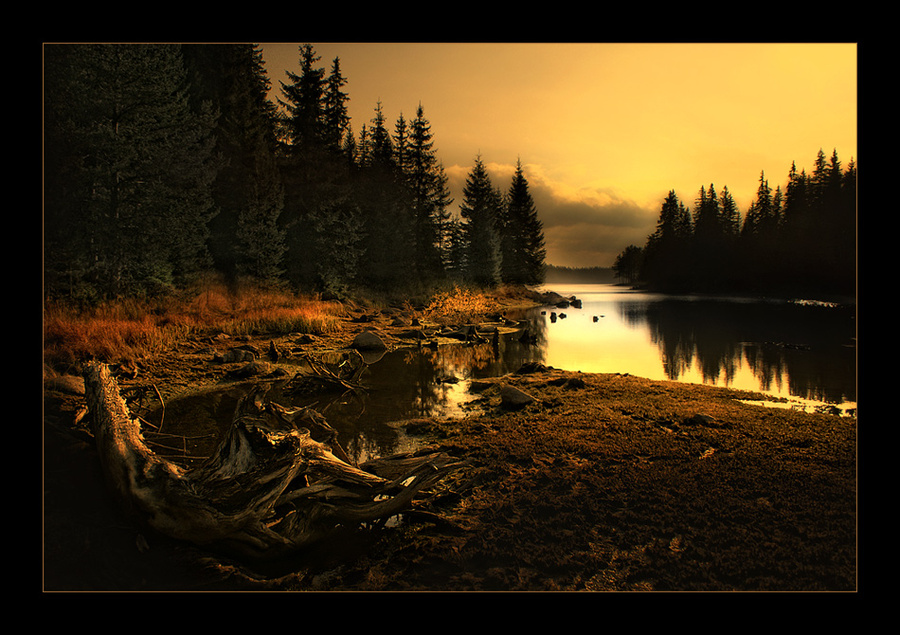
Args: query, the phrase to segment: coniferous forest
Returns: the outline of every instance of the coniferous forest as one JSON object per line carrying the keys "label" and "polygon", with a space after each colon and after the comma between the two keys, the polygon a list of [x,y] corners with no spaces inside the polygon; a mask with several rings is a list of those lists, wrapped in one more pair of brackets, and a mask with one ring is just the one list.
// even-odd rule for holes
{"label": "coniferous forest", "polygon": [[[456,215],[429,121],[421,104],[409,120],[401,114],[391,124],[380,104],[373,104],[372,118],[355,129],[348,114],[349,95],[338,57],[324,66],[311,45],[298,46],[298,65],[274,86],[265,69],[260,48],[250,44],[79,44],[44,46],[44,280],[46,296],[89,302],[118,297],[149,297],[185,287],[213,272],[232,284],[245,279],[338,298],[357,289],[419,292],[452,282],[490,287],[502,283],[540,283],[544,276],[544,233],[520,162],[506,191],[494,186],[479,156],[475,160]],[[278,103],[267,98],[274,87]]]}
{"label": "coniferous forest", "polygon": [[618,255],[613,268],[620,279],[663,291],[736,292],[778,294],[812,293],[852,296],[856,291],[857,197],[857,169],[853,160],[843,169],[836,149],[828,159],[820,148],[811,175],[791,165],[784,190],[779,184],[773,191],[764,173],[760,174],[756,196],[742,217],[727,187],[717,193],[714,185],[701,187],[691,209],[670,190],[662,205],[656,227],[643,247],[631,245]]}

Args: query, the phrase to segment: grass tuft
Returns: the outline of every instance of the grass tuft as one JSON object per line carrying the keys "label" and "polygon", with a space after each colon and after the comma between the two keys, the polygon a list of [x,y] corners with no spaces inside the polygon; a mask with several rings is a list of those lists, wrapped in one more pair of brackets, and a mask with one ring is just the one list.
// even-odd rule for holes
{"label": "grass tuft", "polygon": [[146,301],[120,300],[85,309],[57,302],[46,303],[44,311],[44,362],[54,366],[70,366],[93,358],[109,362],[138,359],[169,349],[177,342],[187,338],[222,332],[233,336],[294,333],[325,334],[339,331],[341,306],[337,303],[324,301],[314,296],[301,296],[281,290],[249,286],[232,289],[220,283],[207,283],[202,287],[182,296]]}

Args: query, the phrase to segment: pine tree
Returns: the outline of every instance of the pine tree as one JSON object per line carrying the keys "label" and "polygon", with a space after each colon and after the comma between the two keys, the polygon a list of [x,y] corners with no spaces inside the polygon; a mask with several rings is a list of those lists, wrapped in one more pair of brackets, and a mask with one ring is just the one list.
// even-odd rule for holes
{"label": "pine tree", "polygon": [[[210,190],[216,166],[212,161],[212,129],[215,118],[209,108],[192,111],[186,89],[187,78],[179,45],[130,45],[108,44],[104,45],[60,45],[48,55],[49,73],[53,80],[46,95],[49,137],[62,143],[61,149],[48,148],[48,167],[65,166],[64,174],[50,176],[61,181],[62,190],[48,199],[46,249],[63,248],[69,259],[65,273],[70,283],[84,285],[105,296],[151,293],[186,282],[209,265],[206,247],[207,223],[215,209]],[[47,277],[51,287],[61,282],[57,270]],[[49,264],[55,268],[59,263],[51,258]]]}
{"label": "pine tree", "polygon": [[[325,76],[325,69],[317,66],[319,59],[310,43],[299,47],[300,73],[286,72],[290,82],[281,84],[283,99],[278,100],[284,110],[283,125],[287,142],[282,153],[281,168],[285,191],[285,202],[282,225],[286,233],[287,254],[285,260],[286,277],[296,287],[330,291],[346,288],[353,280],[336,278],[356,270],[355,265],[332,266],[332,259],[354,259],[359,257],[358,237],[361,232],[361,210],[349,191],[350,165],[340,150],[338,133],[341,128],[344,96],[340,88],[344,83],[337,63],[333,64],[329,84]],[[343,250],[339,255],[334,253],[340,246]],[[334,250],[327,249],[330,244],[335,244]]]}
{"label": "pine tree", "polygon": [[462,228],[465,246],[466,278],[476,285],[487,287],[496,286],[500,281],[500,250],[499,237],[496,231],[496,219],[500,211],[501,203],[500,198],[492,183],[480,156],[477,156],[474,166],[467,177],[463,192],[464,198],[460,208],[463,223]]}
{"label": "pine tree", "polygon": [[409,132],[407,122],[401,112],[396,122],[392,139],[392,146],[394,154],[393,161],[398,171],[402,174],[406,175],[410,171],[409,146]]}
{"label": "pine tree", "polygon": [[726,185],[722,191],[719,198],[720,224],[726,240],[735,238],[740,234],[741,221],[740,212]]}
{"label": "pine tree", "polygon": [[325,88],[324,69],[314,66],[320,59],[316,54],[311,44],[300,45],[300,73],[285,71],[290,83],[281,82],[282,97],[277,100],[286,112],[285,124],[286,130],[285,136],[297,152],[309,152],[322,146],[328,138],[324,123],[324,102]]}
{"label": "pine tree", "polygon": [[356,199],[361,211],[361,241],[363,246],[365,267],[360,269],[360,282],[368,287],[382,289],[407,287],[416,280],[418,273],[413,263],[412,250],[413,246],[411,210],[411,195],[395,162],[394,143],[388,129],[382,103],[378,101],[369,126],[364,128],[360,143],[362,172],[356,183]]}
{"label": "pine tree", "polygon": [[444,277],[443,235],[449,215],[447,208],[453,200],[449,195],[446,176],[436,154],[430,123],[424,116],[424,107],[420,104],[410,125],[404,174],[412,195],[413,234],[416,265],[425,282],[429,282]]}
{"label": "pine tree", "polygon": [[666,290],[682,290],[691,284],[691,272],[690,243],[692,235],[691,215],[672,189],[663,201],[654,233],[649,236],[644,249],[643,267],[641,277],[654,287]]}
{"label": "pine tree", "polygon": [[521,162],[519,159],[506,198],[505,212],[501,229],[501,243],[502,277],[504,282],[519,284],[540,284],[544,278],[545,253],[543,227],[538,215]]}
{"label": "pine tree", "polygon": [[185,63],[190,70],[191,86],[195,103],[210,102],[219,114],[215,133],[217,154],[224,159],[213,187],[218,213],[210,222],[210,249],[216,268],[232,281],[239,275],[249,276],[274,283],[279,278],[285,249],[283,230],[277,225],[284,206],[282,185],[276,162],[275,106],[267,97],[270,86],[259,47],[247,44],[211,45],[184,45]]}
{"label": "pine tree", "polygon": [[323,135],[326,146],[335,149],[340,149],[349,130],[350,120],[347,107],[348,97],[347,93],[342,90],[347,83],[347,79],[342,76],[340,66],[340,61],[337,57],[333,60],[331,69],[326,81],[323,99]]}

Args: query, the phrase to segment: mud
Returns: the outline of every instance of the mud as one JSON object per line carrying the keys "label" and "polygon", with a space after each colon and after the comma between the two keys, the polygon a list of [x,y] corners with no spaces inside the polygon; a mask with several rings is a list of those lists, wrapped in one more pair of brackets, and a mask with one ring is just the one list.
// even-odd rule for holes
{"label": "mud", "polygon": [[[82,400],[78,395],[44,390],[43,590],[50,591],[857,591],[857,419],[754,405],[767,397],[723,388],[654,381],[620,374],[592,375],[538,367],[476,384],[480,406],[464,419],[411,421],[407,431],[470,462],[424,502],[389,526],[347,529],[313,551],[273,566],[240,562],[147,532],[121,516],[106,496],[91,442],[78,415]],[[141,363],[136,378],[121,380],[122,386],[154,384],[165,398],[232,381],[233,366],[208,363],[211,340],[186,342],[168,354]],[[362,328],[377,328],[391,345],[399,343],[387,321],[365,324],[349,321],[343,332],[334,338],[258,338],[260,348],[272,342],[297,354],[345,347]],[[535,398],[528,406],[510,410],[501,400],[501,386],[512,385]]]}

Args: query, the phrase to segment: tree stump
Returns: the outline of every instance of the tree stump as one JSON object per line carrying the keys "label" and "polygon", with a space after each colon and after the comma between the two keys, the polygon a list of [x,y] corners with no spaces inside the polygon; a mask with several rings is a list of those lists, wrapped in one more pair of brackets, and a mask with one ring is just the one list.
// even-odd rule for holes
{"label": "tree stump", "polygon": [[128,515],[162,534],[202,546],[223,549],[235,555],[263,559],[278,557],[300,550],[329,535],[335,528],[386,519],[410,507],[415,496],[464,464],[442,452],[388,457],[368,462],[363,470],[348,463],[323,416],[306,408],[293,410],[264,400],[256,388],[239,402],[231,426],[211,456],[195,468],[185,469],[155,454],[143,441],[139,420],[132,417],[106,364],[90,364],[84,374],[89,413],[103,474],[111,491]]}

